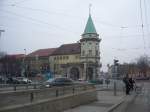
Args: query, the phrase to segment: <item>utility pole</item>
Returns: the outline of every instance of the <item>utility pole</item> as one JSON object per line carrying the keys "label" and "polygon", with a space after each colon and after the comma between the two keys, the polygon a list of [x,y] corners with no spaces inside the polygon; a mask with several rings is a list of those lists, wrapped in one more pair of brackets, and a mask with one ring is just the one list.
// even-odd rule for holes
{"label": "utility pole", "polygon": [[28,66],[26,62],[25,63],[26,55],[26,49],[24,49],[25,54],[24,59],[24,63],[25,71],[27,79],[27,83],[28,81]]}
{"label": "utility pole", "polygon": [[26,56],[26,49],[24,49],[24,54],[22,66],[22,73],[21,73],[23,77],[25,76],[26,68],[25,60]]}
{"label": "utility pole", "polygon": [[115,59],[114,60],[114,96],[118,95],[117,94],[116,79],[117,81],[118,77],[118,68],[119,62],[118,64],[119,60]]}
{"label": "utility pole", "polygon": [[[1,38],[1,33],[6,31],[4,30],[0,30],[0,40]],[[0,51],[1,53],[1,48]]]}
{"label": "utility pole", "polygon": [[119,62],[118,64],[119,60],[115,59],[114,60],[114,74],[115,78],[118,78],[118,68]]}

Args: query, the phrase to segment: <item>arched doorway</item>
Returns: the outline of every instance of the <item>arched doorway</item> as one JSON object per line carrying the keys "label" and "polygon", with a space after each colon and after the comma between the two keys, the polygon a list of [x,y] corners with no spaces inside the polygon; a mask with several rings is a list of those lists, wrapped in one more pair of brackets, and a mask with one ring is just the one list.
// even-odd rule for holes
{"label": "arched doorway", "polygon": [[88,66],[87,73],[87,80],[92,80],[93,78],[93,68],[89,67]]}
{"label": "arched doorway", "polygon": [[76,67],[74,67],[70,69],[70,78],[74,80],[78,80],[79,78],[79,69]]}

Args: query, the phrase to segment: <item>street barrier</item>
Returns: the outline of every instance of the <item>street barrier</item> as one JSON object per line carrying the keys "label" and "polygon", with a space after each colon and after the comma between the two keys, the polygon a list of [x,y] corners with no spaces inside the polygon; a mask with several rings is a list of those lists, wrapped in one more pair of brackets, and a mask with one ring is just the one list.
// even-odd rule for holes
{"label": "street barrier", "polygon": [[38,89],[43,85],[41,84],[0,84],[0,92],[7,91],[12,91],[23,90],[34,89]]}
{"label": "street barrier", "polygon": [[45,99],[58,97],[70,94],[74,94],[79,93],[85,91],[91,90],[95,90],[95,89],[94,85],[87,84],[85,85],[76,85],[72,86],[56,87],[40,89],[28,90],[17,91],[5,92],[1,92],[0,95],[0,108],[3,108],[4,107],[16,105],[29,103],[36,102],[41,101],[39,100],[43,100]]}

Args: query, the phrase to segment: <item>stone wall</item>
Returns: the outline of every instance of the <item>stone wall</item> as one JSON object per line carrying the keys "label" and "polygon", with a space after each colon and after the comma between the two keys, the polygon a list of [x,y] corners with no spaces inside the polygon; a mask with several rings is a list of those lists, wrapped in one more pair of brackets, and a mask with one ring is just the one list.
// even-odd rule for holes
{"label": "stone wall", "polygon": [[[92,89],[88,90],[72,94],[65,95],[53,98],[51,98],[40,100],[33,102],[35,101],[28,103],[20,104],[11,106],[7,106],[7,107],[0,108],[0,112],[62,112],[64,110],[75,107],[80,105],[89,103],[93,101],[96,101],[97,99],[97,93],[95,89]],[[23,94],[26,95],[28,94]],[[26,100],[28,100],[27,98]]]}

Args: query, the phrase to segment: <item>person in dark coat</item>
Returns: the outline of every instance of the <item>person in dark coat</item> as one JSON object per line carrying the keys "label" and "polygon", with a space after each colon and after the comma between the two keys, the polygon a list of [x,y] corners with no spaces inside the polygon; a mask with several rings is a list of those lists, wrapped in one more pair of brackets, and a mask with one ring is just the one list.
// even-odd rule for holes
{"label": "person in dark coat", "polygon": [[128,74],[126,74],[126,75],[123,79],[124,85],[125,83],[126,95],[129,95],[130,89],[130,84]]}
{"label": "person in dark coat", "polygon": [[135,82],[132,77],[130,79],[129,77],[130,88],[133,92],[134,86],[134,84]]}

